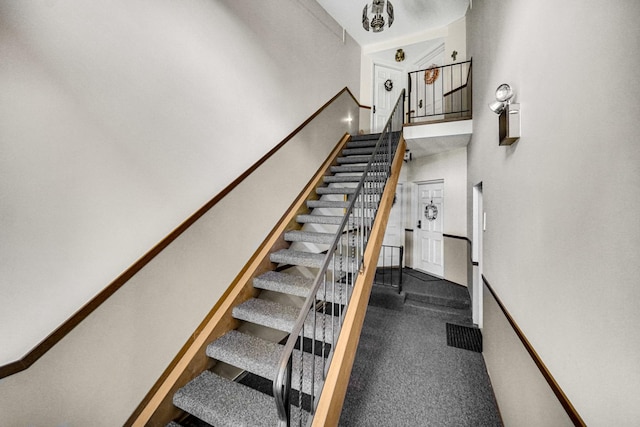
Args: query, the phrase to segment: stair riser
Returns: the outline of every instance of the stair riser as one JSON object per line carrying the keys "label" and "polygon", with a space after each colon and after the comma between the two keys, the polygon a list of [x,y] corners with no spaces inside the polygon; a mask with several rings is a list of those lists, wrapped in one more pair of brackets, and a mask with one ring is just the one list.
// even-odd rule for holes
{"label": "stair riser", "polygon": [[467,309],[471,306],[468,301],[462,301],[454,299],[428,295],[424,295],[411,293],[407,293],[407,300],[413,301],[427,305],[434,305],[442,307],[447,307],[457,309]]}

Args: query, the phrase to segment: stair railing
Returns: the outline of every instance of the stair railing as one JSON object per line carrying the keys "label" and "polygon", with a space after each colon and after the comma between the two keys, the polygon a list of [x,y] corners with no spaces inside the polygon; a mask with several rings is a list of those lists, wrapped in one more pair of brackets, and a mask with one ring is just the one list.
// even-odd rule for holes
{"label": "stair railing", "polygon": [[[403,268],[404,246],[382,245],[382,250],[374,279],[375,284],[393,287],[398,289],[398,294],[402,294],[403,274]],[[390,254],[390,260],[389,258],[388,253]]]}
{"label": "stair railing", "polygon": [[472,60],[438,67],[434,66],[421,70],[408,73],[408,123],[456,118],[460,119],[471,117],[472,113],[471,107],[472,83]]}
{"label": "stair railing", "polygon": [[[279,417],[279,427],[289,427],[293,420],[301,427],[307,424],[307,410],[313,417],[331,359],[357,277],[364,271],[363,258],[386,183],[391,173],[391,167],[400,139],[403,124],[405,91],[403,90],[396,103],[393,111],[382,132],[347,208],[342,222],[320,268],[309,296],[306,300],[284,348],[273,385],[273,390]],[[296,402],[292,402],[292,381],[296,381],[298,392]],[[303,402],[303,392],[311,397]],[[292,405],[296,407],[296,412],[292,418]]]}

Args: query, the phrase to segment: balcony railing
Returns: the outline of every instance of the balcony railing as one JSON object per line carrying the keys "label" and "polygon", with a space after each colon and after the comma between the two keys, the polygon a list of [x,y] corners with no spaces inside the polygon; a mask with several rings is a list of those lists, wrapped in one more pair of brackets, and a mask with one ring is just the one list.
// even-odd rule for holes
{"label": "balcony railing", "polygon": [[413,123],[470,118],[471,112],[472,61],[464,62],[410,72],[408,78],[408,122]]}

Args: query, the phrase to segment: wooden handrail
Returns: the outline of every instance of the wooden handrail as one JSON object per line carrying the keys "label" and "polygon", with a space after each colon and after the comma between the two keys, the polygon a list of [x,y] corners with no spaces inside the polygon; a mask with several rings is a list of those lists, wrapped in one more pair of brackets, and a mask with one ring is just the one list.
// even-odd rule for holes
{"label": "wooden handrail", "polygon": [[399,177],[406,145],[402,136],[393,162],[391,176],[387,182],[363,260],[364,266],[364,272],[358,275],[341,330],[313,420],[312,427],[337,426],[339,421],[364,320],[367,308],[380,251]]}
{"label": "wooden handrail", "polygon": [[212,341],[238,326],[238,322],[232,317],[232,308],[254,296],[256,292],[252,285],[252,278],[276,267],[269,260],[270,254],[289,245],[283,238],[285,232],[301,227],[295,220],[298,214],[307,213],[306,200],[317,198],[315,188],[322,182],[323,176],[327,174],[330,166],[337,163],[336,160],[349,139],[349,135],[345,134],[326,160],[273,229],[229,287],[165,371],[125,424],[125,426],[164,426],[181,414],[181,410],[173,406],[172,397],[176,390],[183,386],[203,371],[211,367],[211,360],[205,355],[205,347]]}
{"label": "wooden handrail", "polygon": [[482,280],[500,308],[503,314],[520,340],[522,344],[536,365],[568,416],[576,427],[586,427],[586,424],[571,402],[555,379],[514,319],[504,305],[484,275],[482,275]]}
{"label": "wooden handrail", "polygon": [[308,124],[345,92],[349,94],[356,104],[360,107],[367,108],[360,104],[351,91],[346,86],[335,95],[285,138],[226,187],[182,223],[139,259],[55,330],[19,360],[0,366],[0,379],[27,369],[63,338],[119,289],[177,238],[228,194],[240,184],[253,172],[281,149]]}

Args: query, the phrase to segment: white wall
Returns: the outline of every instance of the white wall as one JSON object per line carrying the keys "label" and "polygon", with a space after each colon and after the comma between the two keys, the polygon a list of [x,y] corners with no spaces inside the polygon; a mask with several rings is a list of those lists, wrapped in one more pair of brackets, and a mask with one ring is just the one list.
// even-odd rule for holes
{"label": "white wall", "polygon": [[[359,48],[350,38],[343,45],[341,32],[332,30],[334,24],[313,2],[280,0],[258,10],[252,1],[135,1],[101,3],[93,1],[0,2],[0,151],[0,296],[1,365],[22,355],[166,235],[280,141],[343,87],[359,88]],[[294,140],[171,245],[30,368],[0,381],[0,424],[4,426],[122,425],[345,131],[355,132],[346,118],[358,119],[358,108],[347,93],[333,108],[324,111],[322,123]]]}
{"label": "white wall", "polygon": [[[464,61],[466,53],[466,33],[465,16],[448,26],[434,29],[406,37],[368,46],[362,50],[360,65],[360,104],[371,106],[374,104],[373,95],[373,71],[374,63],[384,64],[398,68],[402,68],[406,71],[415,69],[412,65],[423,55],[428,53],[443,42],[445,46],[445,63],[451,63],[451,53],[455,48],[459,53],[456,62]],[[408,56],[402,64],[395,62],[395,51],[399,48],[404,48]],[[360,128],[368,132],[370,128],[370,115],[361,114]],[[403,79],[402,85],[405,89],[408,83]]]}
{"label": "white wall", "polygon": [[[640,382],[640,336],[637,332],[640,267],[637,257],[640,247],[640,146],[637,139],[640,134],[640,85],[637,77],[640,3],[633,1],[608,2],[494,1],[475,2],[467,17],[468,56],[473,56],[474,108],[474,133],[468,149],[468,188],[482,181],[487,224],[484,240],[484,275],[587,424],[591,426],[631,426],[640,423],[640,397],[636,387]],[[487,108],[497,86],[505,81],[513,85],[522,108],[522,138],[511,147],[498,147],[498,117]],[[486,363],[494,384],[502,383],[500,360],[487,355],[509,350],[505,347],[487,351]],[[485,328],[486,341],[500,344],[499,331]],[[499,403],[509,389],[495,388]],[[512,375],[507,380],[513,384],[524,379]]]}
{"label": "white wall", "polygon": [[0,257],[5,261],[0,264],[0,365],[19,359],[190,215],[243,172],[344,86],[359,89],[359,47],[349,37],[344,45],[339,27],[314,1],[279,0],[259,9],[252,1],[117,1],[109,2],[71,0],[67,1],[0,2],[0,52],[0,151]]}
{"label": "white wall", "polygon": [[[405,165],[407,182],[412,183],[428,181],[444,180],[444,214],[443,221],[444,233],[462,237],[467,237],[466,227],[467,195],[466,183],[467,161],[466,147],[414,159]],[[444,243],[444,278],[461,285],[467,286],[467,274],[468,244],[465,240],[445,238]],[[411,202],[406,211],[408,211],[406,228],[414,229],[418,219],[417,207],[415,204],[416,194],[411,194]],[[407,264],[413,268],[414,247],[407,251]],[[414,243],[412,232],[407,238],[406,236],[407,246]],[[415,184],[409,184],[406,188],[415,188]]]}
{"label": "white wall", "polygon": [[0,424],[4,426],[88,426],[109,426],[122,425],[227,288],[345,132],[356,131],[344,119],[349,116],[357,118],[358,107],[349,94],[344,93],[338,100],[210,210],[55,346],[28,369],[0,380]]}
{"label": "white wall", "polygon": [[[444,189],[445,199],[443,223],[444,233],[463,237],[467,237],[467,225],[466,221],[467,201],[466,179],[467,161],[466,147],[415,159],[407,164],[407,181],[412,182],[444,180]],[[417,219],[417,207],[414,211],[414,219]]]}
{"label": "white wall", "polygon": [[[448,35],[445,41],[445,64],[448,64],[462,62],[467,60],[466,43],[466,17],[462,17],[462,18],[452,23],[448,26]],[[454,61],[452,55],[453,51],[457,52],[456,58]]]}
{"label": "white wall", "polygon": [[486,286],[483,299],[484,304],[483,351],[484,358],[489,361],[492,386],[498,397],[500,415],[506,426],[525,426],[536,427],[540,426],[565,427],[575,426],[571,420],[517,335]]}

